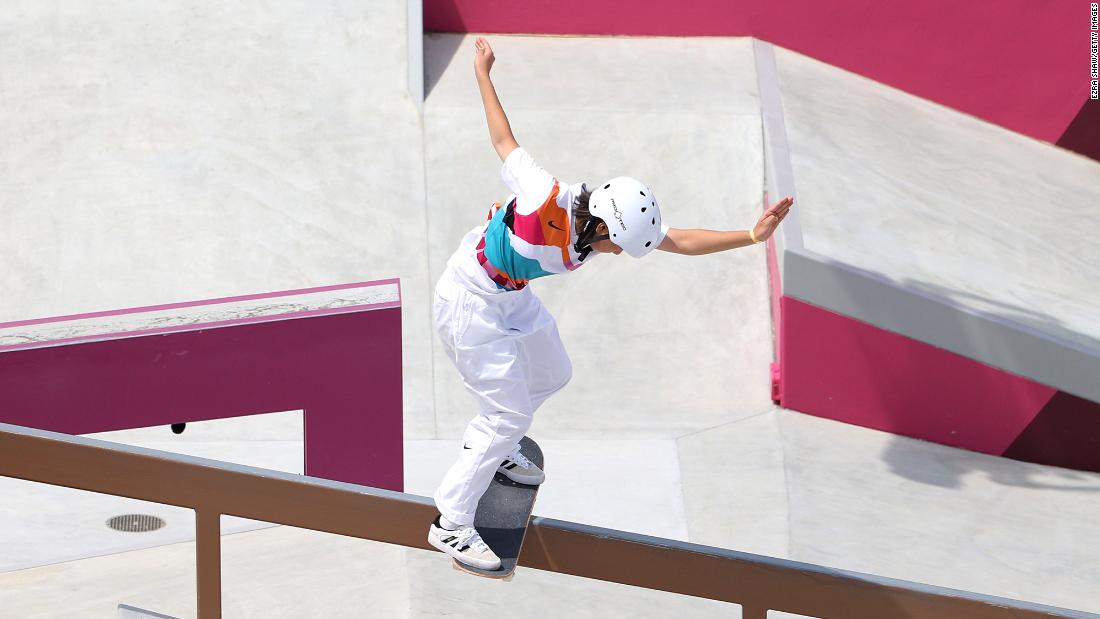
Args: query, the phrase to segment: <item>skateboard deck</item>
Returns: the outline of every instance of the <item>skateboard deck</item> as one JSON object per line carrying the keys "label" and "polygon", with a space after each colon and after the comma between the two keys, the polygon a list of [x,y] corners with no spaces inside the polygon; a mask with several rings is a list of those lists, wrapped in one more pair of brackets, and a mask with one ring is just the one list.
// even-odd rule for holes
{"label": "skateboard deck", "polygon": [[[515,569],[539,487],[514,482],[498,471],[480,501],[475,516],[475,527],[485,542],[501,560],[501,567],[496,570],[486,570],[462,564],[453,559],[455,569],[479,576],[497,579],[510,579]],[[537,443],[525,436],[520,441],[521,453],[539,467],[543,468],[543,454]]]}

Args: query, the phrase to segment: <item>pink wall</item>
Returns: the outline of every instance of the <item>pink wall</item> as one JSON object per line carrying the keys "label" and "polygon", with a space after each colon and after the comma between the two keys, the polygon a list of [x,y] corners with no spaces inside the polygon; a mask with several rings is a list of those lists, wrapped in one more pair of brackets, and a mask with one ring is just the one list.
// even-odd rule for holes
{"label": "pink wall", "polygon": [[690,0],[646,0],[626,4],[620,0],[551,0],[503,3],[497,0],[424,0],[424,28],[429,31],[570,34],[696,36],[754,36],[1038,139],[1056,144],[1088,100],[1088,0],[1010,0],[962,2],[958,0],[918,0],[886,3],[879,0]]}
{"label": "pink wall", "polygon": [[403,487],[401,336],[401,306],[396,306],[365,311],[340,310],[304,318],[277,319],[210,328],[208,324],[184,327],[171,332],[0,352],[0,422],[65,433],[78,434],[163,425],[167,441],[171,436],[167,425],[280,411],[304,410],[305,475],[401,491]]}
{"label": "pink wall", "polygon": [[781,300],[781,405],[785,408],[852,424],[965,449],[1037,463],[1100,472],[1100,405],[932,346],[786,296]]}
{"label": "pink wall", "polygon": [[1057,390],[972,361],[963,357],[789,297],[783,297],[783,407],[867,427],[996,455],[1003,453]]}

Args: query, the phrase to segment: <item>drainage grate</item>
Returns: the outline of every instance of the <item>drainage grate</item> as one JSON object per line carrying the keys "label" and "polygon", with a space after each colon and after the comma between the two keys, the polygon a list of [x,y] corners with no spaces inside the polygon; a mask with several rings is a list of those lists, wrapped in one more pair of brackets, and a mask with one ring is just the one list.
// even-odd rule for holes
{"label": "drainage grate", "polygon": [[147,532],[159,529],[165,526],[165,521],[158,517],[149,515],[137,514],[130,514],[112,517],[107,521],[107,525],[114,530],[126,532]]}

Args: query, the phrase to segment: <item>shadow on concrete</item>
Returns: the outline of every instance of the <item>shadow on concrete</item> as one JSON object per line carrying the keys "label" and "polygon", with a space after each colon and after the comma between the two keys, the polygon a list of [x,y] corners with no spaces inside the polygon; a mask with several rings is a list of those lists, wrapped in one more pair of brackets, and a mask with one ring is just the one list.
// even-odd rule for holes
{"label": "shadow on concrete", "polygon": [[1045,489],[1092,494],[1100,493],[1100,474],[1053,467],[1046,465],[1041,469],[1036,465],[1007,458],[976,453],[973,457],[937,462],[935,466],[930,466],[926,449],[915,450],[911,442],[894,435],[881,456],[892,472],[903,478],[929,485],[952,489],[962,487],[962,478],[977,473],[983,474],[985,478],[1000,485],[1024,488]]}
{"label": "shadow on concrete", "polygon": [[[941,463],[930,467],[926,454],[914,451],[906,441],[894,439],[882,456],[893,472],[910,480],[947,488],[959,488],[962,477],[977,471],[983,472],[991,481],[1010,486],[1051,489],[1090,493],[1100,492],[1100,474],[1086,470],[1059,468],[1057,452],[1050,456],[1033,453],[1014,453],[1012,459],[1004,455],[973,452],[985,456]],[[967,291],[950,288],[935,283],[907,278],[894,281],[894,285],[952,305],[959,305],[958,298],[976,300],[997,311],[973,309],[975,313],[1000,322],[1012,322],[1069,340],[1100,348],[1100,342],[1069,329],[1059,320],[1034,309],[982,297]],[[1046,438],[1044,449],[1068,452],[1097,453],[1096,444],[1100,437],[1100,403],[1084,400],[1088,414],[1077,413],[1074,431]],[[884,274],[868,271],[846,263],[843,267],[865,277],[882,280]],[[878,401],[877,408],[889,416],[889,398],[884,394],[875,394]],[[960,312],[959,323],[947,326],[949,332],[966,333]],[[1067,483],[1046,481],[1053,478]],[[976,389],[989,388],[975,384]],[[1040,469],[1032,464],[1048,467]],[[868,349],[866,357],[873,355]],[[1063,392],[1056,391],[1055,398]],[[1021,434],[1029,429],[1023,427]]]}
{"label": "shadow on concrete", "polygon": [[425,96],[426,100],[460,48],[464,39],[464,35],[458,34],[431,32],[425,32],[424,37],[424,66]]}

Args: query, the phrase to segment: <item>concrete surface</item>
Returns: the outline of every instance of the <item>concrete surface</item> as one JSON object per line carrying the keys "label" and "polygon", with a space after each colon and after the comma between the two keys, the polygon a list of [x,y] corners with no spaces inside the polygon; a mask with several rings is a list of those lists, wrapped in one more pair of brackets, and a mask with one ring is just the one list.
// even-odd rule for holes
{"label": "concrete surface", "polygon": [[414,425],[431,414],[430,346],[426,297],[427,264],[423,251],[405,250],[422,244],[426,221],[420,116],[407,91],[405,0],[384,0],[367,4],[280,2],[224,3],[208,0],[180,5],[146,5],[117,0],[91,5],[68,3],[47,5],[23,0],[6,5],[0,20],[0,95],[5,101],[5,121],[0,128],[0,204],[0,262],[9,266],[0,273],[0,322],[398,277],[410,285],[405,288],[405,401],[410,413],[406,433],[431,436],[435,428]]}
{"label": "concrete surface", "polygon": [[[596,183],[619,174],[644,178],[658,198],[664,223],[680,228],[745,229],[755,223],[761,208],[762,140],[749,41],[716,39],[635,41],[533,37],[496,37],[494,76],[515,137],[543,167],[563,181]],[[643,260],[607,255],[565,277],[538,279],[530,285],[555,317],[574,366],[574,380],[537,413],[534,432],[545,438],[639,437],[668,439],[755,413],[769,406],[768,370],[771,354],[765,255],[761,246],[738,252],[691,257],[655,252]],[[500,162],[489,141],[471,67],[473,36],[433,35],[427,38],[428,83],[435,83],[424,105],[431,274],[437,278],[464,232],[484,221],[490,203],[507,198],[508,190],[499,179]],[[451,363],[436,349],[437,404],[437,438],[457,437],[475,409]],[[629,395],[619,408],[597,404],[611,383]],[[705,77],[707,86],[681,69],[686,64]],[[558,81],[584,85],[569,89]]]}
{"label": "concrete surface", "polygon": [[786,50],[775,50],[804,246],[820,264],[800,277],[784,277],[784,293],[1092,400],[1100,400],[1094,376],[1100,371],[1100,295],[1096,264],[1100,263],[1100,209],[1100,163]]}
{"label": "concrete surface", "polygon": [[[546,459],[546,474],[556,482],[540,489],[535,512],[540,516],[681,540],[689,540],[686,516],[680,499],[681,483],[676,442],[672,440],[559,440],[538,438]],[[460,441],[418,441],[406,443],[406,492],[430,497],[461,447]],[[611,466],[616,474],[593,475],[592,470]]]}
{"label": "concrete surface", "polygon": [[[7,498],[0,506],[0,531],[20,532],[1,536],[5,552],[0,553],[0,573],[20,569],[192,540],[195,535],[194,513],[191,509],[0,477],[0,492]],[[304,468],[303,418],[301,410],[229,419],[190,423],[182,435],[173,434],[168,426],[89,434],[84,436],[131,445],[301,474]],[[165,521],[164,528],[140,534],[116,531],[106,526],[106,521],[115,516],[134,513],[154,515]],[[266,527],[272,524],[225,515],[222,521],[222,533],[226,534]]]}
{"label": "concrete surface", "polygon": [[[283,526],[228,536],[222,538],[223,566],[223,616],[229,619],[243,617],[474,617],[512,615],[547,618],[564,616],[595,617],[619,616],[625,612],[641,617],[739,617],[738,606],[661,592],[520,568],[512,582],[506,583],[471,577],[455,570],[439,553],[417,550]],[[6,592],[15,584],[7,574],[3,596],[6,611],[45,618],[110,616],[120,602],[183,618],[195,618],[194,544],[178,544],[18,572],[20,599],[14,599]],[[117,579],[135,584],[121,593]],[[45,608],[38,596],[50,596],[51,604]]]}
{"label": "concrete surface", "polygon": [[29,347],[41,343],[78,338],[86,340],[98,336],[154,330],[162,331],[177,327],[182,330],[191,325],[272,317],[353,306],[401,302],[398,283],[387,283],[360,287],[329,290],[262,298],[217,302],[185,307],[173,307],[101,316],[83,316],[33,324],[8,323],[0,325],[0,349]]}
{"label": "concrete surface", "polygon": [[1092,514],[1100,507],[1100,475],[1007,460],[778,409],[765,414],[679,439],[681,471],[691,541],[833,567],[1087,611],[1100,612],[1100,603],[1094,594],[1100,584],[1100,568],[1085,558],[1099,551]]}
{"label": "concrete surface", "polygon": [[[1100,476],[991,457],[775,409],[674,441],[545,441],[549,478],[536,507],[537,514],[916,581],[1100,613],[1094,595],[1100,574],[1091,558],[1098,552],[1091,515],[1100,509]],[[486,581],[455,572],[444,555],[281,526],[223,536],[223,575],[226,616],[448,616],[470,617],[517,612],[545,618],[580,612],[582,616],[737,616],[737,607],[520,568],[511,584]],[[0,573],[0,607],[39,616],[73,616],[122,602],[182,617],[194,617],[194,542],[177,543]],[[457,444],[451,441],[417,441],[407,444],[407,485],[413,493],[428,494]],[[600,480],[584,472],[594,459],[610,457],[625,474]],[[47,535],[27,529],[42,541]]]}
{"label": "concrete surface", "polygon": [[[14,266],[0,273],[0,321],[401,276],[405,357],[406,484],[425,495],[444,472],[473,406],[448,361],[435,351],[427,306],[432,285],[462,233],[481,221],[490,203],[505,196],[470,72],[469,36],[426,37],[428,95],[421,118],[405,92],[405,4],[390,0],[354,8],[340,3],[190,4],[186,8],[17,4],[0,18],[0,55],[19,60],[0,65],[0,93],[13,102],[0,129],[1,261]],[[546,447],[549,477],[536,513],[1094,611],[1099,580],[1089,542],[1100,477],[981,456],[774,410],[769,398],[767,367],[772,358],[764,252],[754,249],[700,257],[655,254],[642,261],[608,256],[573,274],[531,284],[557,318],[576,370],[573,383],[540,411],[531,433]],[[500,93],[518,140],[550,171],[571,182],[633,173],[653,185],[670,226],[744,230],[760,213],[763,170],[751,46],[747,40],[581,39],[494,36]],[[512,583],[487,582],[456,573],[442,555],[277,526],[223,537],[225,616],[647,616],[738,616],[736,606],[521,569]],[[164,545],[0,573],[0,609],[38,616],[106,615],[121,602],[180,617],[194,617],[194,545],[177,538]],[[260,434],[229,425],[160,441],[161,428],[118,439],[282,468],[301,460],[291,412]],[[39,547],[67,550],[95,537],[79,527],[102,527],[101,515],[76,522],[86,503],[66,498],[48,518],[69,537],[36,528],[31,515],[50,499],[33,493],[5,505],[3,535],[33,539]],[[599,404],[607,383],[628,390],[634,398],[620,410]],[[176,519],[171,531],[183,535],[186,519]],[[613,348],[608,332],[630,341]]]}
{"label": "concrete surface", "polygon": [[1100,346],[1100,288],[1096,284],[1100,228],[1100,165],[1096,162],[778,47],[775,51],[783,90],[783,103],[806,248],[905,283],[935,291],[979,312],[991,312],[1075,340]]}

